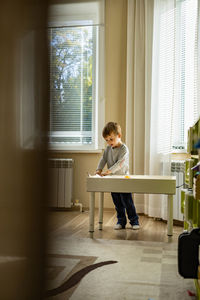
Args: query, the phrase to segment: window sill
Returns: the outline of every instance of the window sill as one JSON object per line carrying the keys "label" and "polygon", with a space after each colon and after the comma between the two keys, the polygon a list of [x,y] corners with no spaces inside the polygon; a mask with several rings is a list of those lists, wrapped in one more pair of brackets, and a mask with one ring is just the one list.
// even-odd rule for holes
{"label": "window sill", "polygon": [[176,149],[178,150],[174,150],[170,153],[175,154],[188,154],[187,150],[183,149],[181,150]]}
{"label": "window sill", "polygon": [[93,153],[95,154],[102,153],[102,149],[96,150],[61,150],[49,149],[48,151],[51,153],[79,153],[77,154],[81,153],[86,154],[88,153],[93,154]]}

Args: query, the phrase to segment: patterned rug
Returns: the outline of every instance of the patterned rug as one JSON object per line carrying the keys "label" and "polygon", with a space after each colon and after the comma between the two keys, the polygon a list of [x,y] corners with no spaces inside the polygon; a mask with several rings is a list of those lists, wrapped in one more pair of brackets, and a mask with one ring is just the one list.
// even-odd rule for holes
{"label": "patterned rug", "polygon": [[177,267],[177,243],[165,243],[142,241],[90,239],[88,238],[69,238],[61,236],[57,236],[55,240],[52,240],[48,248],[47,263],[47,280],[46,293],[44,299],[67,300],[65,299],[80,300],[88,300],[92,299],[105,300],[117,299],[136,300],[194,300],[196,292],[193,279],[184,279],[178,274]]}

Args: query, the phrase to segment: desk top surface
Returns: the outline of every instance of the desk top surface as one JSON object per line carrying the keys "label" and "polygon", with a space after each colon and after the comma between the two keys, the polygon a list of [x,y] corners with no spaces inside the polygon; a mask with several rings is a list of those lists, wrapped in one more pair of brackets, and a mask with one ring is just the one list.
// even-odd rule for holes
{"label": "desk top surface", "polygon": [[109,175],[105,176],[93,175],[89,175],[87,179],[91,179],[89,178],[96,179],[127,179],[125,180],[129,179],[150,180],[161,180],[165,181],[168,180],[172,180],[172,181],[176,180],[176,176],[172,176],[156,175]]}
{"label": "desk top surface", "polygon": [[126,193],[131,192],[149,194],[176,194],[176,176],[147,175],[120,175],[102,176],[95,175],[87,177],[87,191],[102,192],[122,192]]}

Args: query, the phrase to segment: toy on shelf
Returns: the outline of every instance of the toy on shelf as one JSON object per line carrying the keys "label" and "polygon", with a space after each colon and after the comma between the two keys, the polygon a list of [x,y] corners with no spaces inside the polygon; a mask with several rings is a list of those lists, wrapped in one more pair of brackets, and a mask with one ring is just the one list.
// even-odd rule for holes
{"label": "toy on shelf", "polygon": [[185,183],[184,187],[181,191],[181,211],[184,216],[184,232],[179,236],[178,243],[178,260],[179,274],[185,278],[194,278],[198,299],[200,300],[200,275],[199,256],[200,234],[200,119],[193,125],[195,126],[189,128],[188,133],[188,141],[187,148],[188,152],[191,156],[191,158],[186,160],[185,165]]}

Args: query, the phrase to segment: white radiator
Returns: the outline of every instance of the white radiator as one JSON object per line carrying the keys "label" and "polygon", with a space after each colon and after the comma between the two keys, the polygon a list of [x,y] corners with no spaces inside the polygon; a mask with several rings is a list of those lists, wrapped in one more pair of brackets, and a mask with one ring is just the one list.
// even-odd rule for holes
{"label": "white radiator", "polygon": [[185,177],[185,162],[183,161],[171,161],[171,174],[172,176],[176,176],[176,195],[174,196],[173,209],[173,217],[176,221],[177,220],[183,221],[183,215],[181,212],[181,189],[183,188]]}
{"label": "white radiator", "polygon": [[74,163],[73,159],[49,159],[48,163],[49,187],[49,198],[48,205],[49,207],[62,208],[70,208],[72,204],[72,199],[73,177],[73,167]]}

